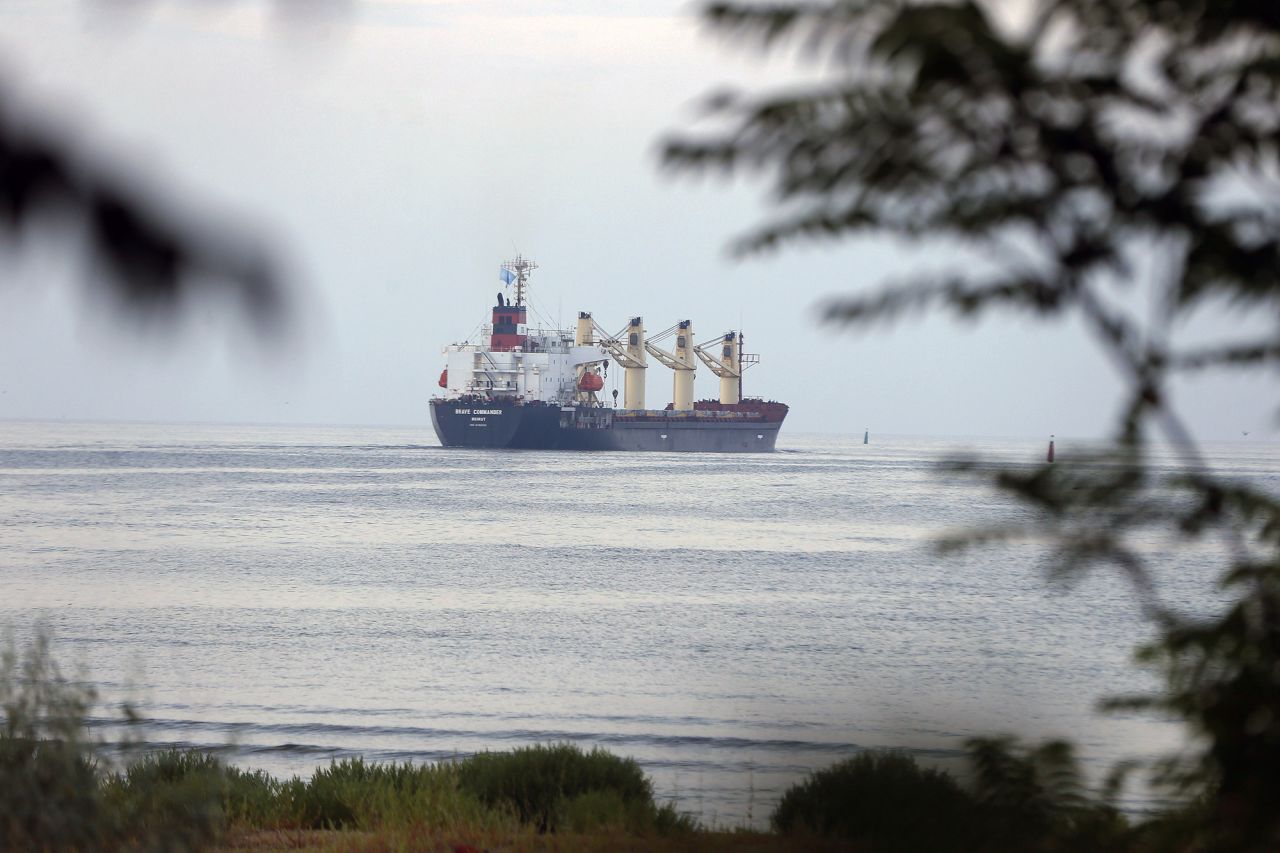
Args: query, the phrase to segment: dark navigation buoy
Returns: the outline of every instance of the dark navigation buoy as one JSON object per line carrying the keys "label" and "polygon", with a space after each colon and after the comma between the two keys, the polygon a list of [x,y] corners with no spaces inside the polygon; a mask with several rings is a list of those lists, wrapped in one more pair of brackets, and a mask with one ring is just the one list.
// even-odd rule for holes
{"label": "dark navigation buoy", "polygon": [[1047,463],[1053,463],[1055,454],[1054,441],[1054,436],[1052,435],[1048,446],[1047,459]]}
{"label": "dark navigation buoy", "polygon": [[869,427],[864,433],[864,445],[869,443]]}

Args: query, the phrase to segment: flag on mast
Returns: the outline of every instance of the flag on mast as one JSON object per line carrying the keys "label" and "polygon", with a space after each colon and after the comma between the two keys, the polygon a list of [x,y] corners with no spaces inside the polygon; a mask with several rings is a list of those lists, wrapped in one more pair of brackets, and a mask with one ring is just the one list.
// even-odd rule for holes
{"label": "flag on mast", "polygon": [[500,277],[504,284],[509,285],[517,278],[514,272],[504,266],[500,268]]}

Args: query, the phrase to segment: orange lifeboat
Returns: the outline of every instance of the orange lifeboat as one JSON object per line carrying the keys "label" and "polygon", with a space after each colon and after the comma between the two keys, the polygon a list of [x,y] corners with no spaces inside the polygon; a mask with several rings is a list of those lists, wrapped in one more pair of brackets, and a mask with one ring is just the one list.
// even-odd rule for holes
{"label": "orange lifeboat", "polygon": [[604,386],[604,381],[600,375],[588,372],[583,374],[578,383],[578,388],[583,391],[590,392],[594,392],[602,390]]}
{"label": "orange lifeboat", "polygon": [[442,388],[448,388],[448,378],[447,367],[444,371],[443,369],[438,380],[438,385]]}

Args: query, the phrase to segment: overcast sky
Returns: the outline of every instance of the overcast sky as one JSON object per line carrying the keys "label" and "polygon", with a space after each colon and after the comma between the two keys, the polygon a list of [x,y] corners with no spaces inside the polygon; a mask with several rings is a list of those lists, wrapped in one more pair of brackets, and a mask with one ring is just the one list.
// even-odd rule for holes
{"label": "overcast sky", "polygon": [[[1112,428],[1120,387],[1096,347],[1077,328],[997,316],[974,326],[936,318],[856,334],[819,328],[815,308],[826,296],[869,287],[922,261],[886,244],[810,246],[764,260],[733,262],[724,253],[728,241],[763,216],[763,187],[665,177],[655,155],[664,134],[692,125],[697,99],[721,83],[764,86],[785,72],[702,34],[687,4],[662,0],[361,3],[292,23],[274,6],[256,3],[159,2],[123,4],[128,14],[103,14],[105,3],[11,0],[0,6],[0,85],[28,109],[63,124],[81,145],[99,150],[201,209],[228,214],[276,244],[296,274],[301,304],[294,343],[264,353],[231,312],[195,311],[174,334],[121,324],[100,302],[83,298],[83,263],[61,240],[0,250],[0,418],[153,420],[421,425],[430,431],[426,401],[437,389],[442,345],[472,335],[499,291],[498,266],[517,249],[541,264],[533,282],[533,306],[551,321],[588,309],[609,329],[640,313],[652,332],[689,317],[701,339],[741,325],[762,363],[746,376],[746,391],[791,404],[790,430],[958,435],[1098,436]],[[1274,400],[1266,383],[1215,379],[1181,391],[1180,404],[1205,439],[1273,436]],[[671,374],[655,363],[649,370],[649,404],[670,400]],[[699,372],[699,396],[716,394],[715,377]]]}

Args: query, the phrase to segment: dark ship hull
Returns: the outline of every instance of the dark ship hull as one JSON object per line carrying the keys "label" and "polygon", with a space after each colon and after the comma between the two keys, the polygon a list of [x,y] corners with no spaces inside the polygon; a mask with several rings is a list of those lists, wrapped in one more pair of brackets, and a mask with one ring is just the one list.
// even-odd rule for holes
{"label": "dark ship hull", "polygon": [[777,436],[787,412],[785,404],[750,400],[731,405],[707,401],[697,403],[693,412],[667,410],[634,412],[598,407],[565,407],[543,403],[524,403],[479,398],[430,401],[432,422],[442,446],[453,447],[562,450],[702,452],[773,452]]}

